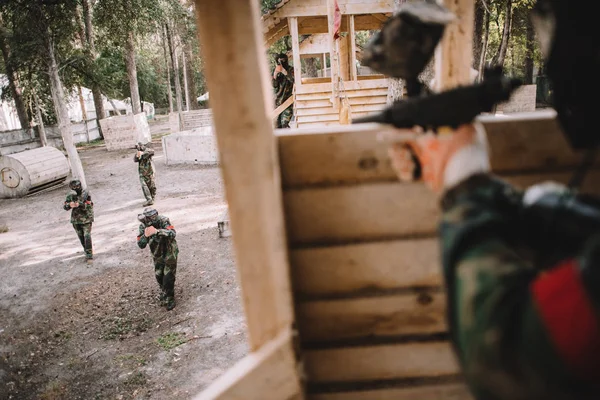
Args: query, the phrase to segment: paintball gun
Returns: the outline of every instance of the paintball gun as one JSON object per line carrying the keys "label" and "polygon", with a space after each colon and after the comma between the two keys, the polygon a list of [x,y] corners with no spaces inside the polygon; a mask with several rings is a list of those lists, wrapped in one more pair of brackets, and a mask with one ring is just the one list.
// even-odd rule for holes
{"label": "paintball gun", "polygon": [[379,114],[353,120],[353,124],[373,122],[392,125],[397,128],[411,128],[418,127],[434,131],[443,126],[454,128],[473,121],[475,117],[483,112],[491,112],[496,104],[509,100],[512,93],[522,84],[521,80],[504,77],[501,68],[495,67],[486,69],[483,79],[477,84],[459,87],[439,93],[432,94],[420,80],[419,76],[430,61],[447,25],[455,19],[454,15],[437,3],[429,1],[414,3],[405,3],[396,15],[390,18],[368,44],[363,57],[363,63],[376,71],[392,77],[405,80],[408,98],[397,100]]}

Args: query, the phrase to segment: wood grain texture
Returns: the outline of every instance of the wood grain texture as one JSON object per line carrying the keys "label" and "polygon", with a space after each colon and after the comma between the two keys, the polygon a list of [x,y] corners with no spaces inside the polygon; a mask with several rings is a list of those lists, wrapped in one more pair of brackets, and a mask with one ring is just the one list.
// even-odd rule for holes
{"label": "wood grain texture", "polygon": [[385,291],[415,287],[433,287],[442,285],[439,246],[437,238],[430,239],[402,240],[316,248],[295,249],[290,251],[295,296],[312,298],[355,295],[375,291]]}
{"label": "wood grain texture", "polygon": [[347,392],[312,394],[306,397],[310,400],[474,400],[465,384],[453,384],[433,385],[425,387],[390,388],[377,390],[368,390]]}
{"label": "wood grain texture", "polygon": [[[251,350],[256,350],[293,324],[293,313],[282,206],[280,177],[270,114],[273,109],[273,99],[259,22],[258,3],[248,0],[196,0],[196,7],[200,41],[204,58],[207,84],[211,94],[211,105],[225,191],[228,207],[237,267],[246,317]],[[231,117],[231,109],[237,110],[235,119]]]}
{"label": "wood grain texture", "polygon": [[318,383],[329,382],[353,382],[420,377],[442,377],[456,374],[460,371],[449,342],[433,342],[431,343],[417,343],[364,347],[354,347],[318,350],[305,350],[304,357],[307,376],[310,382]]}
{"label": "wood grain texture", "polygon": [[355,339],[368,339],[406,335],[445,333],[447,329],[445,321],[445,295],[440,292],[433,292],[425,290],[420,290],[413,294],[402,294],[387,296],[353,299],[315,301],[303,302],[297,305],[296,310],[300,336],[303,342],[311,342],[324,343]]}

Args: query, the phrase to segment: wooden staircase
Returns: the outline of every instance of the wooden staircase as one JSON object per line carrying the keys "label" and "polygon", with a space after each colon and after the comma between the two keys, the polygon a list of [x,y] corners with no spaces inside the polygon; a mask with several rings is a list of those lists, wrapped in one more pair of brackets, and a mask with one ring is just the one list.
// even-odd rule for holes
{"label": "wooden staircase", "polygon": [[[331,83],[306,84],[296,88],[295,107],[296,123],[299,128],[306,127],[340,125],[339,118],[339,112],[334,109],[330,100],[332,87]],[[364,80],[345,82],[344,88],[350,104],[352,118],[361,117],[375,113],[383,109],[386,105],[388,85],[387,79],[369,79]]]}

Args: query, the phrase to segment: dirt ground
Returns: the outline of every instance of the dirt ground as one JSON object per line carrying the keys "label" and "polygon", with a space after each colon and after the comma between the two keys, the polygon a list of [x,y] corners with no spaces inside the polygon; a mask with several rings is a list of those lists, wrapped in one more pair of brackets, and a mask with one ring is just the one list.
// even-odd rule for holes
{"label": "dirt ground", "polygon": [[157,301],[158,291],[149,249],[139,249],[136,243],[138,224],[136,217],[144,201],[131,151],[109,152],[103,147],[81,149],[80,154],[95,207],[95,220],[92,233],[95,259],[91,266],[85,262],[82,248],[69,221],[70,213],[61,209],[68,186],[19,199],[0,200],[0,226],[6,225],[8,231],[0,235],[0,398],[25,400],[106,399],[190,399],[247,353],[244,319],[233,259],[231,238],[218,238],[217,222],[226,209],[218,167],[166,166],[160,142],[155,140],[157,180],[157,210],[170,218],[177,231],[177,239],[180,250],[176,284],[177,308],[168,312]]}

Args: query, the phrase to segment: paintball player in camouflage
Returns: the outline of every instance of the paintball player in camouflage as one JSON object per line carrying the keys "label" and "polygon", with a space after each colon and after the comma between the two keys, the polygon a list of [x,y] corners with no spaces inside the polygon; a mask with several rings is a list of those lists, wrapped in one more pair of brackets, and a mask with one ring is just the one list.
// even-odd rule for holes
{"label": "paintball player in camouflage", "polygon": [[174,288],[176,276],[178,252],[179,252],[176,240],[176,230],[167,217],[158,214],[157,210],[152,208],[147,208],[137,217],[141,223],[139,227],[139,233],[137,237],[137,244],[142,249],[149,245],[153,258],[155,270],[155,276],[161,290],[160,300],[165,302],[167,310],[171,310],[175,307]]}
{"label": "paintball player in camouflage", "polygon": [[81,181],[77,180],[71,180],[69,186],[71,190],[67,195],[63,207],[66,211],[71,210],[71,222],[85,251],[86,260],[90,263],[93,258],[92,237],[91,239],[92,224],[94,220],[94,212],[92,199],[90,193],[82,189]]}
{"label": "paintball player in camouflage", "polygon": [[[294,69],[289,64],[287,54],[280,53],[275,56],[276,65],[272,77],[272,84],[275,94],[275,107],[277,108],[286,101],[289,97],[293,95],[294,81]],[[293,114],[293,105],[291,105],[280,113],[277,119],[276,128],[288,128]]]}
{"label": "paintball player in camouflage", "polygon": [[148,206],[153,204],[156,193],[155,179],[154,178],[155,173],[152,158],[154,155],[154,150],[147,145],[140,142],[136,146],[137,151],[134,157],[134,162],[138,163],[138,172],[141,185],[146,201],[142,206]]}
{"label": "paintball player in camouflage", "polygon": [[[413,142],[394,145],[389,151],[392,163],[402,181],[411,175],[413,154],[420,159],[422,179],[441,197],[442,218],[439,228],[442,252],[443,275],[446,285],[450,338],[469,387],[477,400],[565,400],[600,399],[600,202],[597,198],[585,197],[568,187],[552,182],[535,185],[524,191],[518,190],[490,173],[486,136],[481,124],[461,125],[448,141],[432,135],[423,135]],[[597,152],[599,138],[597,112],[600,107],[600,97],[585,95],[600,92],[600,33],[595,24],[595,15],[582,0],[539,0],[531,13],[554,88],[554,104],[559,122],[572,147]]]}

